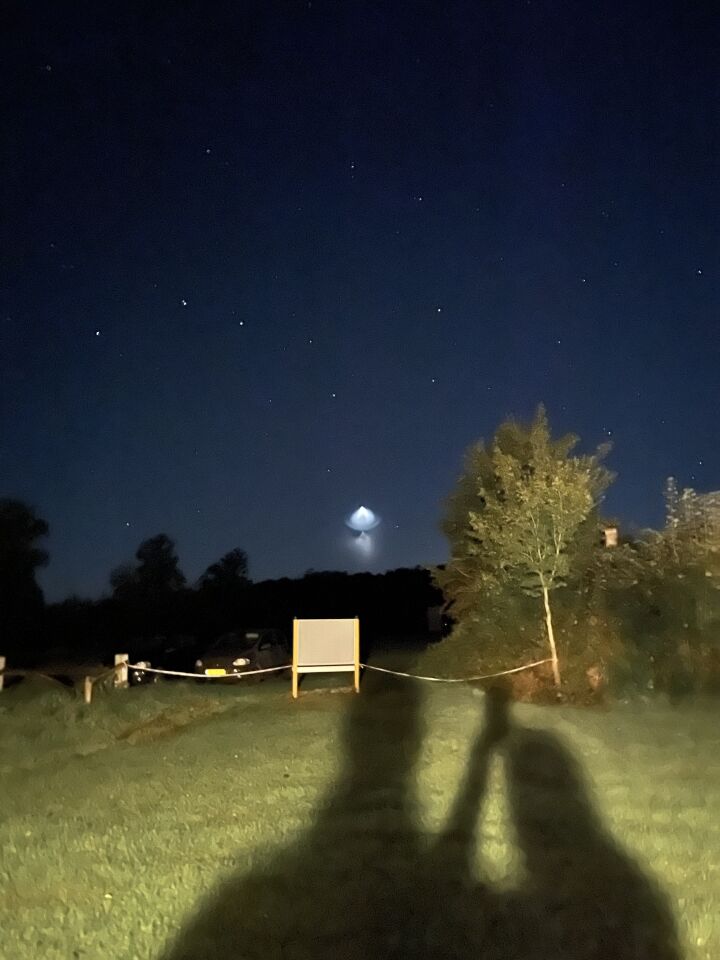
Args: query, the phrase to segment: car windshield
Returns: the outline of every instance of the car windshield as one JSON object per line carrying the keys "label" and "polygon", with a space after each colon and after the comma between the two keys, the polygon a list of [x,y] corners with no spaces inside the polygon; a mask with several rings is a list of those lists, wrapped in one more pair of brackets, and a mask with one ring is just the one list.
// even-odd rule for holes
{"label": "car windshield", "polygon": [[230,653],[247,651],[253,648],[258,641],[258,637],[235,635],[230,636],[224,636],[215,641],[210,648],[212,653]]}

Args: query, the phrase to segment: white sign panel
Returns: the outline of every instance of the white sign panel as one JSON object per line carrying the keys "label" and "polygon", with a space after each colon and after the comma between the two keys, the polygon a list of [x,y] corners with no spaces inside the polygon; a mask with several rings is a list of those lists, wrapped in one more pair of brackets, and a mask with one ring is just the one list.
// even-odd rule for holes
{"label": "white sign panel", "polygon": [[359,692],[359,620],[355,619],[295,619],[293,631],[293,696],[297,698],[298,676],[304,673],[333,672],[353,672],[355,676],[355,689]]}

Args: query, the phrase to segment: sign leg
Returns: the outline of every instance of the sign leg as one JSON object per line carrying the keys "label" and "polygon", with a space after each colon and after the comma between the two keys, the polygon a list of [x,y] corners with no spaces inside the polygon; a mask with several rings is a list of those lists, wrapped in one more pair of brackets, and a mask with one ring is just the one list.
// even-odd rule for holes
{"label": "sign leg", "polygon": [[359,626],[359,620],[356,616],[354,620],[354,658],[355,662],[354,669],[354,684],[356,693],[360,693],[360,649]]}

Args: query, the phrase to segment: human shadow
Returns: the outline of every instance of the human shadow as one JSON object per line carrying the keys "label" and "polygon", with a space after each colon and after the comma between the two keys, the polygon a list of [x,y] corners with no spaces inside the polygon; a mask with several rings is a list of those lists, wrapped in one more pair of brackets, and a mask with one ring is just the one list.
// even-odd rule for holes
{"label": "human shadow", "polygon": [[[293,845],[270,857],[266,865],[225,882],[201,904],[197,915],[180,930],[163,955],[164,960],[299,960],[306,958],[457,960],[463,958],[549,960],[680,960],[670,907],[655,886],[603,830],[575,762],[557,738],[513,725],[504,693],[492,690],[485,698],[485,715],[474,740],[462,782],[442,833],[430,838],[420,829],[415,787],[415,768],[423,738],[420,690],[415,684],[382,683],[352,699],[343,740],[344,769],[309,830]],[[510,808],[525,869],[524,881],[510,893],[493,889],[476,869],[477,832],[492,759],[498,751],[504,756]]]}
{"label": "human shadow", "polygon": [[505,761],[511,817],[525,867],[525,882],[504,900],[501,912],[515,932],[516,949],[504,955],[529,960],[679,960],[682,954],[671,905],[655,880],[611,837],[595,808],[581,768],[561,740],[548,732],[515,727],[505,744]]}
{"label": "human shadow", "polygon": [[402,956],[402,919],[411,908],[415,886],[413,877],[423,854],[412,781],[418,752],[423,740],[419,692],[415,684],[370,684],[349,705],[340,752],[343,764],[338,781],[320,807],[312,827],[295,844],[270,857],[266,866],[226,882],[202,904],[199,913],[180,930],[165,956],[167,960],[258,960],[343,957],[354,960],[366,957]]}
{"label": "human shadow", "polygon": [[[453,896],[447,915],[454,919],[446,944],[449,958],[480,956],[489,960],[681,960],[681,950],[671,905],[654,880],[615,841],[602,824],[580,766],[558,737],[548,732],[524,728],[511,720],[509,700],[503,687],[486,691],[486,721],[476,737],[465,776],[446,826],[433,848],[429,870],[451,877]],[[478,819],[486,789],[489,765],[493,750],[503,756],[510,817],[523,867],[523,880],[510,892],[491,890],[483,876],[475,876]]]}

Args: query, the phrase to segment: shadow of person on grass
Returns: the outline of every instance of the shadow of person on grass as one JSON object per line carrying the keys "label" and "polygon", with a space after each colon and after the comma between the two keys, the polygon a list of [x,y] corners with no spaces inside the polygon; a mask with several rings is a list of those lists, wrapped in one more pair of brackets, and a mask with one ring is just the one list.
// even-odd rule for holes
{"label": "shadow of person on grass", "polygon": [[355,958],[401,956],[401,930],[404,918],[413,906],[414,874],[422,855],[412,782],[418,752],[423,739],[419,690],[414,684],[369,684],[349,705],[341,748],[342,766],[338,781],[320,807],[312,827],[293,845],[270,857],[266,866],[226,883],[205,902],[196,917],[180,930],[165,960],[300,960],[304,958]]}
{"label": "shadow of person on grass", "polygon": [[[293,846],[270,857],[267,866],[226,882],[201,905],[198,914],[179,931],[163,960],[362,960],[458,960],[462,958],[546,960],[680,960],[671,912],[660,893],[602,829],[574,761],[556,737],[512,725],[504,692],[494,689],[485,698],[485,719],[474,741],[463,780],[443,832],[432,840],[419,829],[414,770],[423,737],[420,691],[414,683],[402,685],[373,682],[350,705],[345,731],[343,771],[308,832]],[[492,889],[476,872],[477,831],[492,758],[498,750],[504,755],[511,813],[525,867],[524,883],[510,894]]]}
{"label": "shadow of person on grass", "polygon": [[671,905],[652,878],[613,840],[595,811],[580,767],[560,741],[550,733],[517,727],[507,740],[505,761],[510,811],[526,872],[525,883],[504,900],[502,913],[517,929],[519,950],[507,955],[530,960],[586,960],[680,960],[681,951]]}

